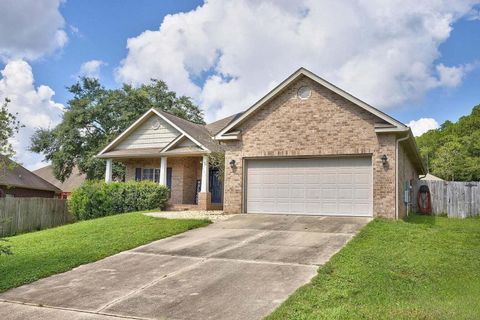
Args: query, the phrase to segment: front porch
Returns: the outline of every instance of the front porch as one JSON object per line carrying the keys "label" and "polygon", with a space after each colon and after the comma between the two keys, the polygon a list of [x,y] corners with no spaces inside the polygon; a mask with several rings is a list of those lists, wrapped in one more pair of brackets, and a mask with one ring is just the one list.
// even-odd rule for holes
{"label": "front porch", "polygon": [[116,161],[124,163],[126,167],[125,177],[125,181],[136,180],[136,181],[147,180],[162,184],[168,187],[170,191],[170,196],[166,209],[172,211],[199,210],[223,210],[223,185],[218,175],[218,170],[210,166],[207,155],[195,156],[183,156],[140,158],[129,158],[107,159],[107,166],[105,178],[107,182],[111,181],[111,161]]}

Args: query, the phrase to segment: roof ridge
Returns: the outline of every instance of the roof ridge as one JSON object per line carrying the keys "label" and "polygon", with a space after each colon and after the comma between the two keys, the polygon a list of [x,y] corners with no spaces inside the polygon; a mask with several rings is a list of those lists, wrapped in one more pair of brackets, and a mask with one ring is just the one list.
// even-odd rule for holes
{"label": "roof ridge", "polygon": [[202,124],[196,123],[192,121],[178,116],[170,112],[163,110],[159,108],[154,108],[158,111],[162,113],[169,114],[167,115],[172,116],[179,120],[184,121],[182,122],[187,122],[187,123],[199,126],[204,126],[207,124]]}

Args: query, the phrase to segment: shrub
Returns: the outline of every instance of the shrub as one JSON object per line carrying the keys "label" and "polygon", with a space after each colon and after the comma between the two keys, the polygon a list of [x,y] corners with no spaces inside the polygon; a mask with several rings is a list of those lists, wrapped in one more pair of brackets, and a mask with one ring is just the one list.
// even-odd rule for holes
{"label": "shrub", "polygon": [[99,181],[86,181],[84,184],[72,192],[69,202],[69,208],[71,213],[79,220],[83,220],[122,213],[136,211],[156,209],[163,209],[168,197],[168,191],[167,187],[148,181],[135,182],[137,181],[107,183]]}

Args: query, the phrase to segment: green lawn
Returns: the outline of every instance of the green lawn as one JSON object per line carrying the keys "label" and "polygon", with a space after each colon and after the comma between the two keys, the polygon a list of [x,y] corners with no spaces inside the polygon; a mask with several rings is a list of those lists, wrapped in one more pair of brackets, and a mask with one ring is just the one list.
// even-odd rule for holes
{"label": "green lawn", "polygon": [[9,256],[0,256],[0,292],[24,284],[29,283],[44,277],[69,270],[80,265],[98,260],[116,253],[195,228],[207,225],[208,220],[171,220],[149,217],[139,213],[128,213],[85,221],[46,230],[24,234],[7,238],[15,255]]}
{"label": "green lawn", "polygon": [[470,219],[460,220],[437,217],[412,216],[405,221],[396,221],[374,220],[327,264],[319,269],[318,275],[308,284],[298,290],[267,319],[480,319],[480,219]]}

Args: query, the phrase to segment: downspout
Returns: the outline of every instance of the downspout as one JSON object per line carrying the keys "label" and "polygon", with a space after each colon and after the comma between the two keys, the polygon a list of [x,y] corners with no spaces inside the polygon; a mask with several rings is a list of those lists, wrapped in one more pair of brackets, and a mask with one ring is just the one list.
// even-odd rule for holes
{"label": "downspout", "polygon": [[395,157],[396,165],[396,169],[395,174],[396,172],[395,183],[395,190],[396,200],[395,215],[395,219],[398,220],[399,206],[399,195],[398,191],[399,171],[399,143],[406,140],[410,137],[410,133],[409,131],[406,137],[400,138],[396,140],[396,159]]}

